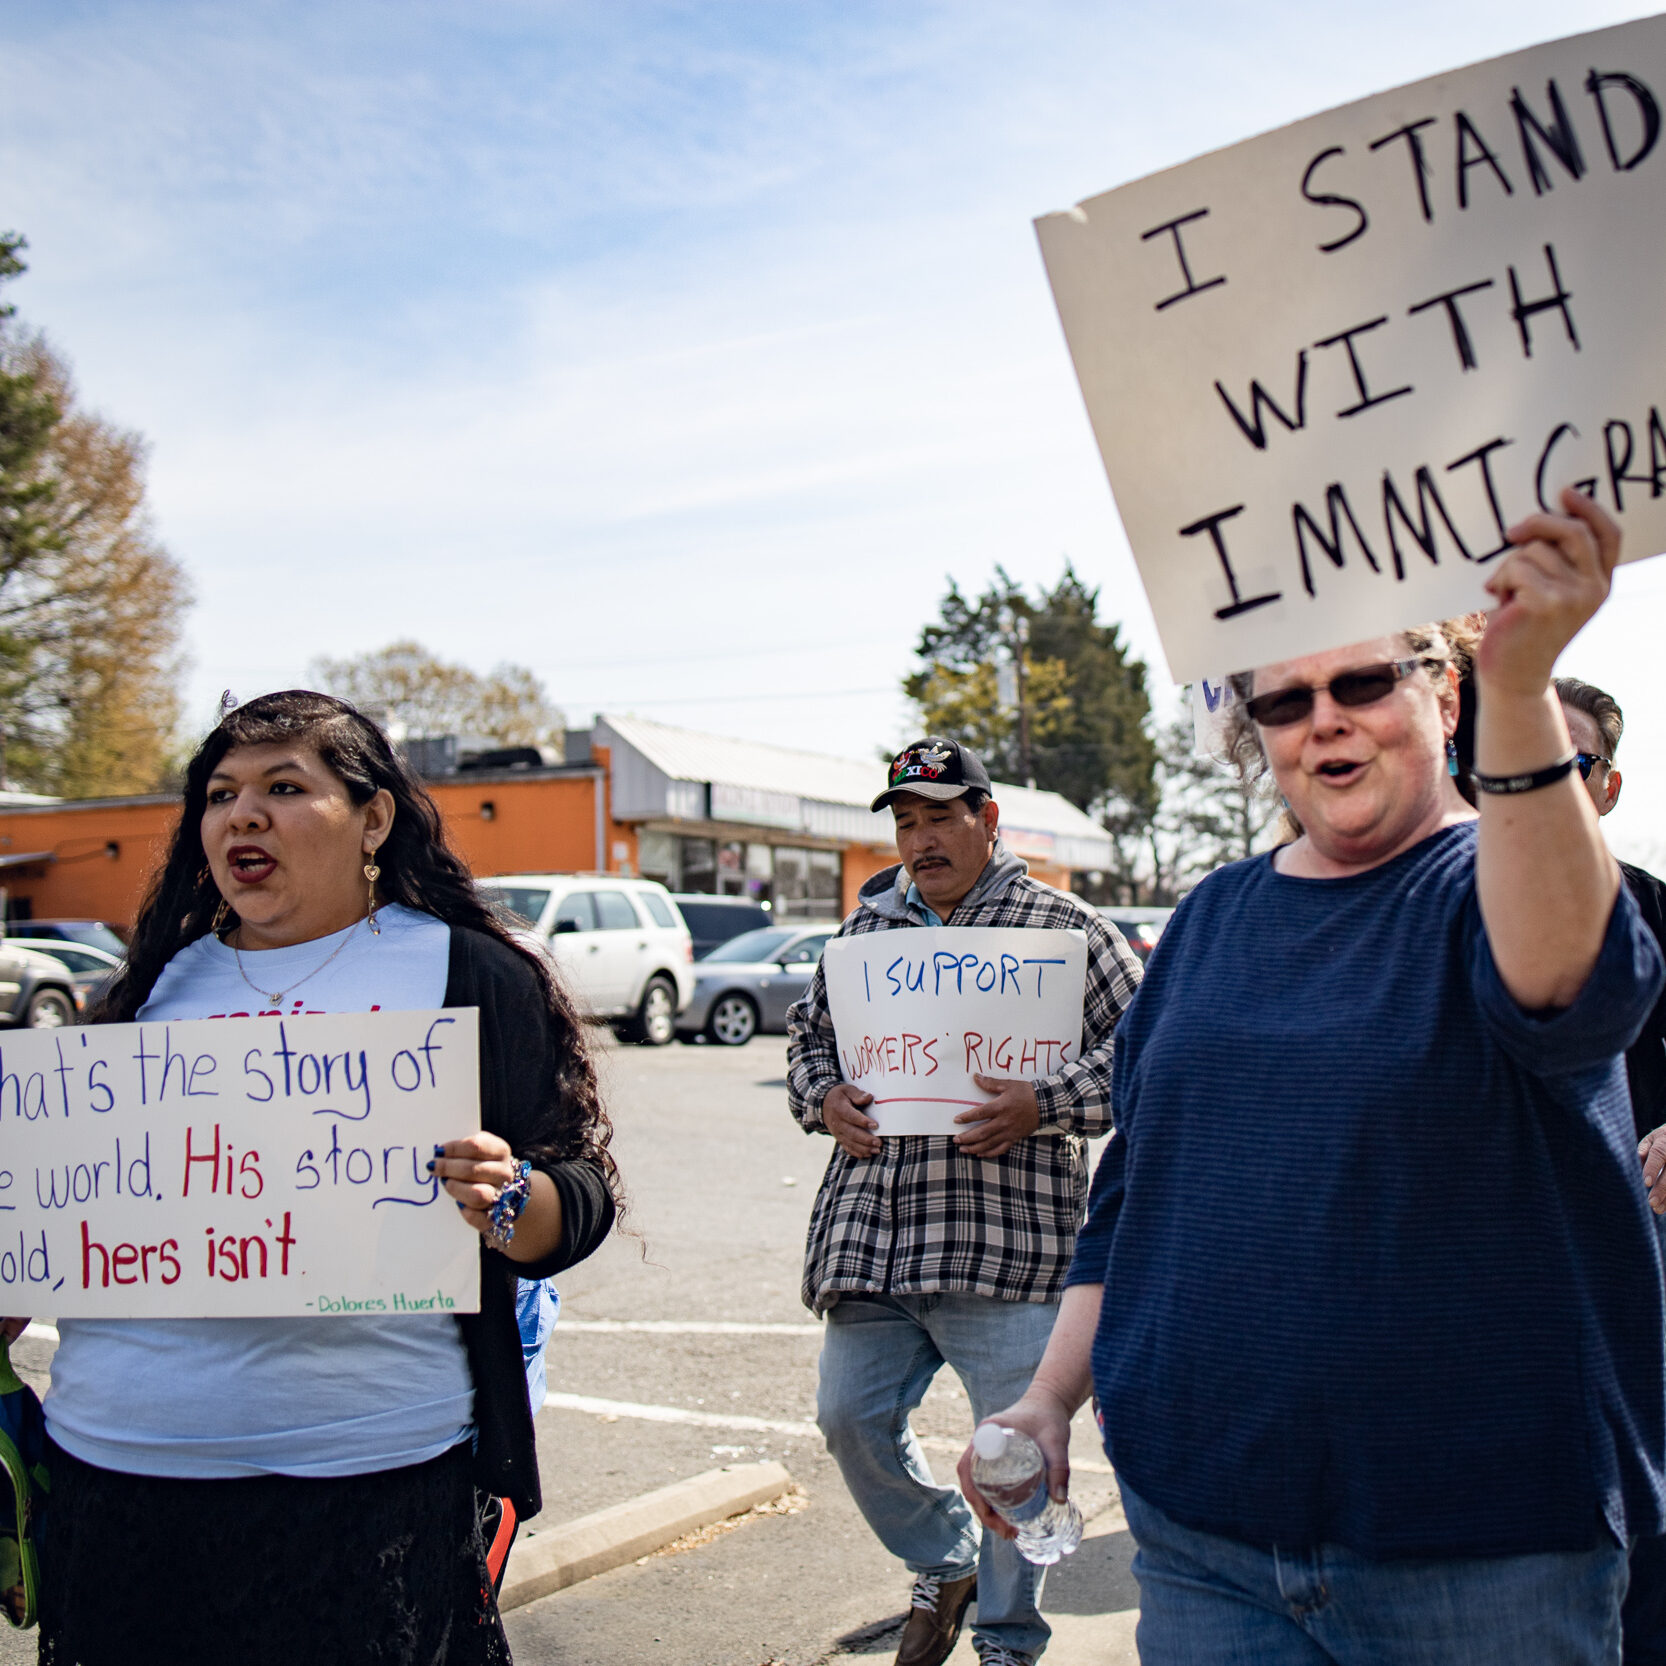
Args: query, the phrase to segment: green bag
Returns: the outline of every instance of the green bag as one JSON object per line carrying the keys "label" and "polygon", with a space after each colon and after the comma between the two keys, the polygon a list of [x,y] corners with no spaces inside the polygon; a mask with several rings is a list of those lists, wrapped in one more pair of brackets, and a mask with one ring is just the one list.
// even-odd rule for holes
{"label": "green bag", "polygon": [[0,1457],[10,1484],[0,1487],[0,1602],[12,1627],[27,1628],[36,1623],[40,1577],[35,1532],[49,1492],[49,1479],[45,1463],[46,1435],[42,1405],[33,1390],[18,1378],[9,1360],[9,1345],[0,1339]]}

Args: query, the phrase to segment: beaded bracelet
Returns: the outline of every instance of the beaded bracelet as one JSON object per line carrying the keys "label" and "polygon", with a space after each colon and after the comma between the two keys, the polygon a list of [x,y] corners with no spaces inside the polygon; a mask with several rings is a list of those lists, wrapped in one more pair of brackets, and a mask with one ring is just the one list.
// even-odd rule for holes
{"label": "beaded bracelet", "polygon": [[489,1210],[489,1227],[486,1235],[488,1244],[500,1251],[506,1250],[513,1238],[517,1222],[529,1199],[531,1166],[529,1161],[522,1160],[517,1164],[514,1178],[506,1184]]}

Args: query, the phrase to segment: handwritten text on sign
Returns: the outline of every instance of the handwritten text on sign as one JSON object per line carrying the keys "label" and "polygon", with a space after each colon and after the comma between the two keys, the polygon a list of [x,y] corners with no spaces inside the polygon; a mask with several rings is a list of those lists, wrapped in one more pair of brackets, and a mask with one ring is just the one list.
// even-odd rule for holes
{"label": "handwritten text on sign", "polygon": [[64,1316],[229,1316],[478,1311],[478,1240],[426,1166],[435,1145],[479,1131],[477,1014],[472,1008],[428,1013],[392,1012],[130,1024],[0,1035],[0,1313]]}
{"label": "handwritten text on sign", "polygon": [[869,1111],[883,1135],[952,1134],[965,1131],[953,1118],[993,1097],[974,1083],[973,1076],[1034,1079],[1052,1075],[1079,1056],[1087,953],[1085,939],[1067,930],[943,927],[838,937],[828,944],[822,962],[843,1077],[875,1097]]}
{"label": "handwritten text on sign", "polygon": [[1575,484],[1620,519],[1628,559],[1666,550],[1666,136],[1666,17],[1657,17],[1517,53],[1363,100],[1122,187],[1037,223],[1044,258],[1099,447],[1177,681],[1311,653],[1486,605],[1482,582],[1506,550],[1505,528]]}

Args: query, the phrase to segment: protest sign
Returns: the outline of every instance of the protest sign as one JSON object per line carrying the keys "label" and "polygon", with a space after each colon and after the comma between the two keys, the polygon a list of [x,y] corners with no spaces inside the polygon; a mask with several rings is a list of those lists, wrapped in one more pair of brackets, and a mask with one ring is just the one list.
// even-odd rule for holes
{"label": "protest sign", "polygon": [[0,1034],[0,1314],[81,1317],[315,1315],[478,1311],[478,1239],[426,1167],[435,1145],[479,1131],[477,1012],[470,1008],[436,1012],[386,1012],[124,1024]]}
{"label": "protest sign", "polygon": [[1079,1056],[1087,954],[1085,937],[1070,930],[944,927],[837,937],[826,946],[822,963],[843,1077],[875,1099],[869,1110],[882,1135],[952,1134],[966,1131],[953,1118],[994,1096],[974,1083],[973,1076],[1032,1079],[1054,1074]]}
{"label": "protest sign", "polygon": [[1666,17],[1656,17],[1522,51],[1348,105],[1119,188],[1036,222],[1044,259],[1099,447],[1174,677],[1181,682],[1307,654],[1488,605],[1482,585],[1507,550],[1506,528],[1576,484],[1620,521],[1628,560],[1666,550],[1666,142]]}

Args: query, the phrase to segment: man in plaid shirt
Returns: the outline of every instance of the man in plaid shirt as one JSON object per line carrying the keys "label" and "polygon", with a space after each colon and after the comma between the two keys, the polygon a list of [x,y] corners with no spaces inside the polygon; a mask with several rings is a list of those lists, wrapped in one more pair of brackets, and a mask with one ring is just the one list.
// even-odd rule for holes
{"label": "man in plaid shirt", "polygon": [[828,1133],[836,1140],[809,1226],[803,1296],[826,1319],[817,1419],[851,1492],[874,1532],[917,1576],[896,1666],[939,1666],[952,1650],[975,1591],[974,1642],[984,1666],[1028,1666],[1044,1648],[1050,1631],[1036,1608],[1041,1572],[1004,1539],[980,1534],[959,1492],[936,1485],[907,1420],[945,1362],[962,1378],[975,1420],[1010,1403],[1027,1385],[1047,1343],[1087,1196],[1086,1138],[1110,1131],[1112,1031],[1140,981],[1140,965],[1120,936],[1080,900],[1035,881],[1001,843],[989,775],[974,752],[930,736],[899,753],[873,809],[892,806],[901,863],[865,883],[842,934],[945,925],[1076,929],[1086,935],[1088,951],[1081,1054],[1057,1073],[1034,1081],[975,1077],[989,1101],[955,1118],[966,1128],[954,1136],[879,1137],[866,1109],[872,1097],[843,1082],[822,970],[789,1014],[789,1104],[806,1133]]}

